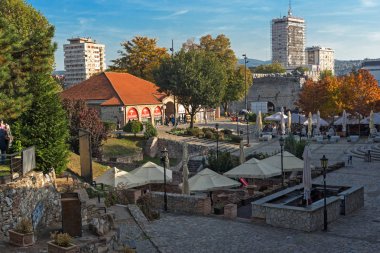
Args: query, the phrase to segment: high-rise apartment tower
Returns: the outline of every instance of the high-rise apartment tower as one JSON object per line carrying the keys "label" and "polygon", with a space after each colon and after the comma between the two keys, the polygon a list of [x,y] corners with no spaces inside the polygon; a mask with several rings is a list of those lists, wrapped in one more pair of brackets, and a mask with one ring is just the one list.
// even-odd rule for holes
{"label": "high-rise apartment tower", "polygon": [[90,38],[73,38],[68,40],[71,44],[64,44],[64,55],[65,77],[65,88],[68,88],[87,79],[93,75],[101,72],[105,71],[106,67],[105,60],[105,46],[101,44],[97,44],[95,41]]}
{"label": "high-rise apartment tower", "polygon": [[305,49],[306,55],[306,64],[309,65],[313,65],[317,66],[317,71],[321,71],[330,70],[334,75],[334,50],[330,48],[327,48],[318,46],[314,46],[312,47],[308,47]]}
{"label": "high-rise apartment tower", "polygon": [[289,5],[288,15],[283,17],[284,18],[273,19],[271,23],[271,32],[272,54],[272,62],[278,62],[282,64],[286,68],[292,68],[300,66],[305,65],[305,43],[306,39],[305,32],[305,23],[304,19],[296,17],[292,15],[291,5]]}

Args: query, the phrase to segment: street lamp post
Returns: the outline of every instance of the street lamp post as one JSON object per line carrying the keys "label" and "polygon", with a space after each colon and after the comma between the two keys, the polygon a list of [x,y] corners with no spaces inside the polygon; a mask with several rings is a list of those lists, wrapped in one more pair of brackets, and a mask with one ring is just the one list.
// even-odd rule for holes
{"label": "street lamp post", "polygon": [[166,114],[166,105],[165,103],[162,107],[163,111],[162,121],[162,125],[165,125],[166,121],[165,123],[166,117],[165,118]]}
{"label": "street lamp post", "polygon": [[168,152],[166,148],[163,148],[165,149],[161,151],[161,161],[163,165],[164,169],[164,210],[166,213],[167,209],[167,199],[166,182],[166,164]]}
{"label": "street lamp post", "polygon": [[321,163],[321,167],[323,168],[323,172],[324,190],[324,229],[322,230],[327,231],[327,204],[326,200],[327,196],[326,183],[326,171],[328,163],[328,160],[324,154],[323,157],[320,159]]}
{"label": "street lamp post", "polygon": [[284,177],[283,162],[283,153],[284,139],[282,135],[279,140],[280,145],[281,149],[281,165],[282,181],[282,185],[284,188]]}
{"label": "street lamp post", "polygon": [[249,146],[249,124],[248,109],[247,92],[247,78],[246,73],[247,63],[248,63],[246,54],[241,55],[244,57],[244,66],[245,66],[244,70],[245,88],[245,100],[246,118],[246,122],[247,140],[247,146]]}
{"label": "street lamp post", "polygon": [[219,126],[219,124],[217,123],[215,124],[216,132],[217,150],[216,155],[218,166],[219,168],[219,162],[218,155],[219,157],[218,153],[219,154],[218,148],[219,134],[218,130]]}

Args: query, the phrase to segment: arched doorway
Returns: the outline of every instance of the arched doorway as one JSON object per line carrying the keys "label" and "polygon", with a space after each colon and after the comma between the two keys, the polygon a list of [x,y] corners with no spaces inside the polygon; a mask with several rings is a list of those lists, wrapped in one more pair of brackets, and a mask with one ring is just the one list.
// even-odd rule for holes
{"label": "arched doorway", "polygon": [[275,112],[275,105],[271,102],[269,100],[267,104],[268,108],[268,112],[271,113]]}
{"label": "arched doorway", "polygon": [[162,117],[163,117],[161,108],[162,107],[158,106],[154,108],[153,117],[154,115],[154,121],[155,125],[162,125]]}
{"label": "arched doorway", "polygon": [[127,113],[127,121],[134,120],[138,120],[138,111],[134,108],[133,107],[129,109]]}
{"label": "arched doorway", "polygon": [[141,116],[141,121],[144,122],[150,121],[151,117],[151,113],[149,108],[146,107],[142,109]]}
{"label": "arched doorway", "polygon": [[172,102],[168,102],[164,105],[166,105],[165,114],[166,117],[170,118],[171,115],[174,115],[174,103]]}

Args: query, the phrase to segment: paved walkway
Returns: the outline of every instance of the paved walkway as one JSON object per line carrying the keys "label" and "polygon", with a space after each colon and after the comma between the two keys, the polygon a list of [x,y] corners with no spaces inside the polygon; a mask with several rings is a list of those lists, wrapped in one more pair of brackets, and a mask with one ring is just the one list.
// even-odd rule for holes
{"label": "paved walkway", "polygon": [[[365,185],[365,207],[354,213],[346,216],[341,216],[338,220],[330,223],[328,232],[319,231],[310,233],[287,229],[275,228],[268,225],[261,221],[243,222],[222,219],[211,216],[207,217],[167,214],[163,214],[161,219],[153,222],[150,227],[154,232],[154,239],[162,252],[309,252],[335,252],[368,252],[372,253],[380,251],[380,162],[370,163],[354,160],[353,166],[341,169],[327,174],[327,183],[339,185]],[[321,176],[313,181],[322,182]]]}

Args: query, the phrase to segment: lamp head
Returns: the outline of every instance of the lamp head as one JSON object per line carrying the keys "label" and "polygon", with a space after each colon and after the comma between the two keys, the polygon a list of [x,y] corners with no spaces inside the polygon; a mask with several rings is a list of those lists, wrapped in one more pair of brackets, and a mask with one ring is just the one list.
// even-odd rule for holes
{"label": "lamp head", "polygon": [[279,140],[279,141],[281,148],[284,144],[284,140],[285,141],[282,135]]}
{"label": "lamp head", "polygon": [[320,159],[321,163],[321,167],[325,169],[326,167],[327,169],[328,161],[328,160],[324,154],[323,157]]}

